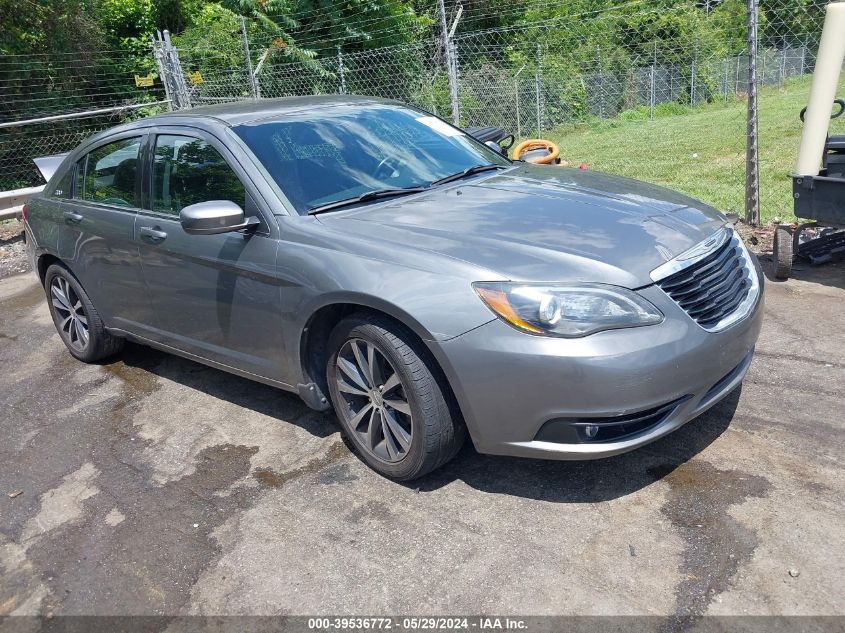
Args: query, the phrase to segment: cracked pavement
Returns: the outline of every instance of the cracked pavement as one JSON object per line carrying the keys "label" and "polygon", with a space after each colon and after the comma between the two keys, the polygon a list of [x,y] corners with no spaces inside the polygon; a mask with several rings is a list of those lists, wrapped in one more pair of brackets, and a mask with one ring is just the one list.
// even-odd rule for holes
{"label": "cracked pavement", "polygon": [[842,467],[845,419],[845,263],[813,269],[796,267],[795,280],[767,283],[766,319],[756,358],[742,388],[701,417],[666,438],[631,454],[595,462],[544,462],[478,455],[469,442],[452,464],[406,486],[379,478],[348,452],[331,415],[310,411],[296,396],[132,344],[118,359],[102,365],[84,365],[69,357],[54,331],[41,289],[32,273],[0,280],[0,614],[126,615],[223,614],[670,614],[689,622],[704,614],[845,614],[845,473]]}

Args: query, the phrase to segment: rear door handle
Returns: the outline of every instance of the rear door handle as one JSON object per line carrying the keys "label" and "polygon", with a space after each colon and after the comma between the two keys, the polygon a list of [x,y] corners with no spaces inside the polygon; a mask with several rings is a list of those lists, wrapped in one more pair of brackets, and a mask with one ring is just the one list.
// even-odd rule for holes
{"label": "rear door handle", "polygon": [[63,215],[67,223],[78,224],[83,220],[83,216],[80,214],[73,211],[64,211]]}
{"label": "rear door handle", "polygon": [[151,242],[156,243],[163,241],[167,237],[167,233],[156,228],[152,227],[140,227],[140,236],[146,239]]}

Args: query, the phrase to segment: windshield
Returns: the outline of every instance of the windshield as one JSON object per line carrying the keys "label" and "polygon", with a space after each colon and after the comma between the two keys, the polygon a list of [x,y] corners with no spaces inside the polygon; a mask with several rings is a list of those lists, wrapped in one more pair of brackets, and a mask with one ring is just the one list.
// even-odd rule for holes
{"label": "windshield", "polygon": [[289,114],[272,121],[265,120],[235,127],[235,131],[253,152],[299,213],[372,191],[426,186],[445,177],[478,165],[510,164],[507,159],[438,118],[406,107],[383,104],[339,106]]}

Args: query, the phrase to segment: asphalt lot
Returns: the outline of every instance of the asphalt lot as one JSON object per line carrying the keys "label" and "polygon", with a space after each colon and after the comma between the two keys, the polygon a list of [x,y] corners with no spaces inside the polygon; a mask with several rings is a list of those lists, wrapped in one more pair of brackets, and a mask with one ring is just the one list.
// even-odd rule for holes
{"label": "asphalt lot", "polygon": [[152,350],[130,345],[119,361],[86,367],[69,357],[54,331],[41,290],[32,274],[11,276],[0,283],[0,614],[449,614],[845,614],[845,471],[842,466],[845,443],[845,262],[838,265],[796,271],[796,280],[767,284],[766,322],[756,358],[742,389],[673,435],[634,453],[597,462],[547,462],[480,456],[468,444],[451,465],[409,486],[380,479],[347,451],[330,416],[310,411],[294,396]]}

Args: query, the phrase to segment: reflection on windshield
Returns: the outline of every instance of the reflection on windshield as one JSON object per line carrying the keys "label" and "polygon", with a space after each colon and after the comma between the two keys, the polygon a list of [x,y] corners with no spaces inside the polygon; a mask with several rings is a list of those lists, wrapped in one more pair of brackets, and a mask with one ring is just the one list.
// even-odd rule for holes
{"label": "reflection on windshield", "polygon": [[349,199],[370,191],[424,186],[477,165],[506,164],[507,160],[487,147],[437,118],[409,108],[384,104],[324,106],[305,114],[299,112],[236,127],[235,131],[254,153],[298,211],[303,213],[339,200]]}

